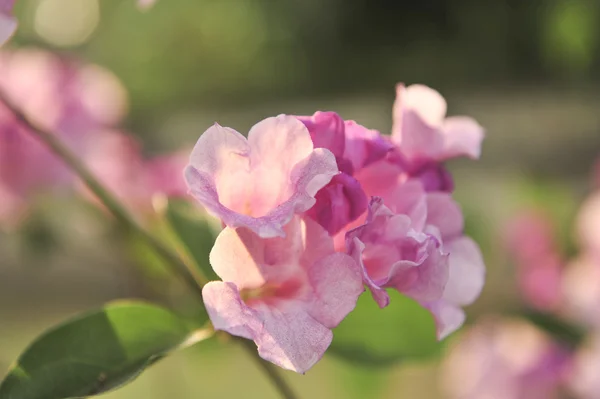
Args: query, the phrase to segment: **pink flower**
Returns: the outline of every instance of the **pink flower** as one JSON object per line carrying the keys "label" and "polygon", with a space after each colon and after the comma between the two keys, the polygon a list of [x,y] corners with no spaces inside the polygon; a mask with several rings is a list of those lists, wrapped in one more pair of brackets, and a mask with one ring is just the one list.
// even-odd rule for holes
{"label": "pink flower", "polygon": [[551,341],[549,337],[532,325],[524,321],[516,319],[498,320],[491,319],[479,323],[464,334],[451,349],[443,367],[443,381],[449,398],[464,399],[478,399],[482,398],[499,399],[556,399],[561,398],[559,388],[566,381],[570,368],[570,356],[568,351]]}
{"label": "pink flower", "polygon": [[251,129],[247,139],[234,130],[216,125],[210,128],[201,136],[192,152],[185,175],[191,194],[211,213],[219,218],[229,227],[248,227],[263,238],[285,236],[283,226],[290,221],[295,214],[305,212],[315,204],[315,196],[320,189],[327,185],[338,172],[334,156],[328,149],[314,148],[308,129],[295,117],[280,115],[260,122]]}
{"label": "pink flower", "polygon": [[564,311],[569,318],[576,322],[596,329],[600,328],[600,314],[598,311],[600,304],[600,265],[595,258],[584,253],[569,262],[565,269],[562,281],[561,293],[563,301],[562,305]]}
{"label": "pink flower", "polygon": [[463,235],[463,216],[458,206],[447,193],[427,193],[419,180],[410,179],[399,184],[390,183],[392,188],[381,189],[385,197],[372,201],[369,217],[364,225],[347,233],[347,249],[358,261],[362,258],[365,283],[370,289],[375,299],[382,308],[388,304],[388,298],[383,288],[393,287],[415,299],[432,312],[437,322],[439,339],[443,338],[463,325],[465,315],[461,307],[472,303],[480,294],[485,280],[485,267],[481,253],[474,241]]}
{"label": "pink flower", "polygon": [[318,112],[310,117],[298,117],[308,129],[315,148],[325,148],[329,150],[335,155],[338,168],[341,173],[332,179],[326,187],[317,193],[315,206],[309,210],[308,215],[320,223],[332,236],[365,213],[369,201],[360,184],[352,175],[366,166],[384,157],[392,147],[377,131],[368,129],[352,121],[343,121],[341,117],[333,112]]}
{"label": "pink flower", "polygon": [[443,97],[436,91],[424,85],[413,85],[406,87],[401,83],[396,87],[397,95],[393,110],[394,123],[392,130],[392,140],[397,144],[400,151],[411,164],[425,164],[429,162],[440,162],[454,157],[467,156],[474,159],[479,158],[481,143],[484,135],[482,127],[474,120],[468,117],[446,117],[447,106]]}
{"label": "pink flower", "polygon": [[598,372],[600,368],[600,336],[596,334],[589,337],[584,344],[578,350],[575,356],[572,375],[570,377],[569,386],[576,395],[577,398],[584,399],[600,399],[600,376]]}
{"label": "pink flower", "polygon": [[211,252],[210,261],[215,271],[223,280],[208,283],[203,290],[204,301],[214,328],[255,341],[261,357],[287,369],[303,373],[312,367],[322,356],[332,341],[332,330],[353,309],[359,296],[364,290],[357,265],[348,255],[334,252],[332,240],[323,228],[310,219],[303,220],[296,215],[284,228],[285,237],[264,239],[247,228],[225,228],[219,235]]}
{"label": "pink flower", "polygon": [[413,229],[410,217],[404,214],[395,214],[386,207],[380,198],[374,197],[371,202],[366,223],[348,232],[346,236],[348,252],[361,267],[364,281],[378,304],[383,308],[389,304],[389,297],[384,288],[393,288],[421,302],[432,302],[441,298],[448,278],[448,255],[441,251],[441,245],[436,237]]}
{"label": "pink flower", "polygon": [[13,35],[17,28],[17,21],[14,17],[12,11],[14,4],[15,0],[0,0],[0,47]]}
{"label": "pink flower", "polygon": [[182,197],[186,195],[187,189],[183,176],[183,171],[187,163],[187,158],[182,154],[165,155],[148,160],[144,159],[141,152],[141,147],[135,139],[125,133],[117,131],[102,131],[95,134],[93,141],[93,145],[85,156],[85,161],[92,171],[110,191],[114,193],[137,217],[144,218],[154,213],[152,201],[156,195],[163,195],[169,197]]}

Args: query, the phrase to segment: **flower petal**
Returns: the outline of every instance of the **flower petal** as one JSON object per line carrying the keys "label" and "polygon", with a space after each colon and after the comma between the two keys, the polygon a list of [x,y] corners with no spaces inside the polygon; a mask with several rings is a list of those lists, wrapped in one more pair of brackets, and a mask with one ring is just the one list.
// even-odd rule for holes
{"label": "flower petal", "polygon": [[285,237],[278,237],[267,239],[263,239],[251,230],[244,228],[235,229],[227,227],[219,234],[210,253],[210,262],[217,275],[225,281],[235,283],[239,289],[253,289],[261,286],[268,282],[281,283],[297,273],[300,267],[300,259],[304,250],[303,236],[300,232],[301,225],[299,219],[295,218],[285,226]]}
{"label": "flower petal", "polygon": [[450,239],[461,235],[464,228],[464,221],[461,209],[448,193],[435,192],[433,193],[428,193],[426,198],[427,206],[427,224],[432,225],[438,228],[444,242]]}
{"label": "flower petal", "polygon": [[437,329],[438,339],[441,340],[460,328],[463,324],[466,318],[465,312],[459,307],[442,300],[440,300],[435,302],[427,304],[426,306],[432,313],[436,321]]}
{"label": "flower petal", "polygon": [[368,205],[368,199],[358,181],[351,176],[345,173],[340,173],[333,178],[330,183],[318,192],[315,197],[317,203],[306,213],[315,220],[322,226],[333,236],[343,228],[363,214],[366,210]]}
{"label": "flower petal", "polygon": [[348,160],[352,165],[354,173],[365,167],[379,160],[383,159],[390,150],[394,147],[392,143],[384,139],[378,131],[367,128],[353,121],[345,121],[345,145],[344,158]]}
{"label": "flower petal", "polygon": [[448,242],[444,243],[444,250],[449,252],[449,276],[443,296],[445,300],[457,305],[467,305],[473,303],[480,294],[483,288],[485,280],[485,267],[483,258],[479,248],[475,242],[466,235]]}
{"label": "flower petal", "polygon": [[301,309],[288,309],[283,310],[273,307],[262,306],[257,311],[264,327],[256,334],[255,339],[261,357],[283,368],[300,373],[304,373],[320,360],[331,343],[333,336],[331,331]]}
{"label": "flower petal", "polygon": [[334,253],[314,263],[308,267],[308,276],[310,283],[314,290],[313,303],[309,310],[311,316],[327,327],[334,328],[355,308],[358,298],[364,291],[361,274],[358,266],[351,256],[340,253]]}
{"label": "flower petal", "polygon": [[312,116],[299,116],[298,118],[307,128],[309,132],[315,148],[325,148],[331,151],[337,159],[341,159],[344,155],[345,143],[345,131],[343,119],[336,112],[324,112],[318,111]]}
{"label": "flower petal", "polygon": [[476,122],[473,118],[460,116],[448,117],[444,122],[442,127],[445,140],[443,153],[438,156],[439,160],[449,159],[457,157],[466,156],[473,159],[479,159],[481,152],[481,145],[484,138],[484,128]]}
{"label": "flower petal", "polygon": [[216,281],[207,283],[203,288],[202,294],[205,305],[213,326],[217,330],[222,330],[234,335],[253,340],[256,333],[261,328],[261,324],[258,313],[250,308],[241,300],[239,291],[235,284],[228,282],[219,282]]}
{"label": "flower petal", "polygon": [[303,213],[315,204],[314,195],[338,173],[334,155],[326,149],[312,149],[312,142],[306,128],[297,118],[281,115],[275,118],[269,118],[255,125],[249,133],[248,141],[234,130],[215,126],[203,134],[194,148],[185,175],[191,194],[203,204],[209,212],[218,217],[229,227],[248,227],[264,238],[284,236],[282,226],[289,222],[295,213]]}

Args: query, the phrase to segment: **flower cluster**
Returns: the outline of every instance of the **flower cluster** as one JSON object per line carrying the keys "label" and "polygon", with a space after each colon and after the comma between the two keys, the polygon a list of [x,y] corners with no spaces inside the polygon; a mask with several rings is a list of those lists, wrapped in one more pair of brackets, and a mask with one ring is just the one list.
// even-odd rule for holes
{"label": "flower cluster", "polygon": [[[147,160],[143,158],[139,146],[131,136],[113,128],[123,119],[127,106],[126,91],[114,75],[95,65],[84,64],[36,49],[23,49],[0,52],[0,91],[39,126],[57,135],[64,144],[79,155],[98,177],[138,214],[146,214],[151,206],[151,198],[154,193],[163,193],[167,195],[185,195],[187,190],[181,171],[188,160],[180,153]],[[32,199],[38,194],[50,191],[66,191],[82,186],[58,157],[39,142],[4,104],[0,103],[0,224],[4,227],[13,225],[21,219]]]}
{"label": "flower cluster", "polygon": [[332,331],[354,307],[365,286],[382,309],[390,303],[386,289],[394,289],[414,299],[431,311],[436,320],[440,339],[460,327],[465,317],[461,307],[474,301],[481,291],[485,272],[482,257],[476,244],[463,234],[463,217],[451,194],[454,182],[442,162],[460,156],[478,158],[484,130],[472,119],[465,117],[446,117],[446,103],[439,93],[427,87],[398,85],[392,136],[384,136],[353,121],[345,121],[334,112],[318,112],[311,116],[279,116],[266,119],[253,126],[246,138],[235,130],[215,124],[202,135],[193,150],[185,174],[190,194],[225,225],[211,252],[211,265],[222,280],[208,283],[203,290],[204,301],[215,328],[256,342],[261,357],[285,368],[303,373],[319,360],[332,340]]}

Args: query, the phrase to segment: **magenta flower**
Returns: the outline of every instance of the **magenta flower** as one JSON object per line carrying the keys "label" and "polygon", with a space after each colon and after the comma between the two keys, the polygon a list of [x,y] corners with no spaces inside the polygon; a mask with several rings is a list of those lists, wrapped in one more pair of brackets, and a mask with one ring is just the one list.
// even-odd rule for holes
{"label": "magenta flower", "polygon": [[466,156],[474,159],[479,158],[481,144],[484,135],[482,127],[472,118],[460,116],[446,118],[447,105],[443,97],[435,90],[423,85],[412,85],[406,88],[402,83],[396,87],[397,95],[393,110],[394,123],[392,130],[392,140],[397,144],[400,151],[411,164],[425,164],[429,162],[440,162],[454,157]]}
{"label": "magenta flower", "polygon": [[332,341],[331,329],[337,326],[347,314],[353,310],[359,296],[364,290],[360,273],[356,264],[348,255],[334,252],[332,240],[323,228],[310,219],[303,220],[296,215],[284,228],[285,237],[264,239],[247,228],[225,228],[219,235],[211,252],[210,260],[214,270],[223,280],[208,283],[203,290],[204,301],[215,329],[255,341],[261,357],[281,367],[301,373],[306,372],[320,359]]}
{"label": "magenta flower", "polygon": [[393,146],[383,139],[379,132],[365,128],[353,121],[343,121],[341,117],[333,112],[318,112],[310,117],[298,117],[308,129],[315,148],[325,148],[329,150],[335,155],[338,168],[341,173],[332,179],[330,183],[316,195],[316,205],[308,211],[308,215],[320,223],[332,235],[337,233],[350,223],[357,219],[367,211],[368,199],[360,184],[353,176],[357,172],[376,161],[383,158]]}
{"label": "magenta flower", "polygon": [[15,1],[16,0],[0,0],[0,47],[13,35],[17,28],[17,21],[14,17],[12,11]]}
{"label": "magenta flower", "polygon": [[285,236],[283,226],[290,221],[295,214],[305,212],[315,204],[315,196],[320,189],[327,185],[338,172],[334,156],[328,149],[314,148],[308,129],[296,117],[282,115],[260,121],[251,129],[247,139],[233,129],[220,127],[217,123],[202,135],[193,149],[185,175],[191,194],[211,213],[222,220],[228,227],[247,227],[264,238]]}

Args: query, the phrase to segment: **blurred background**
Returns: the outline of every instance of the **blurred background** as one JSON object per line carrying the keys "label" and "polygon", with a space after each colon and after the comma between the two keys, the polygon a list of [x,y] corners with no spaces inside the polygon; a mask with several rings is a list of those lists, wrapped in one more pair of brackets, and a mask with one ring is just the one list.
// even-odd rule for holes
{"label": "blurred background", "polygon": [[[469,308],[469,323],[489,314],[507,314],[522,306],[515,265],[505,246],[507,225],[525,209],[542,210],[556,226],[555,237],[564,256],[575,254],[572,231],[578,206],[590,191],[593,165],[600,149],[600,3],[590,0],[488,0],[424,0],[417,2],[382,0],[163,0],[142,12],[133,0],[18,0],[15,11],[20,23],[18,34],[3,50],[36,47],[102,66],[113,73],[126,89],[128,111],[122,125],[142,143],[146,157],[191,147],[202,132],[215,121],[244,133],[258,120],[281,113],[307,115],[317,110],[334,110],[343,116],[385,133],[390,132],[395,83],[424,83],[439,90],[448,100],[449,115],[470,115],[487,129],[481,161],[460,161],[449,164],[456,181],[456,195],[467,218],[467,230],[482,247],[488,268],[487,284],[479,301]],[[37,334],[69,315],[117,297],[152,297],[137,268],[135,251],[99,215],[89,216],[84,205],[74,203],[65,209],[61,199],[40,201],[18,227],[0,234],[0,369],[5,369]],[[278,397],[241,350],[209,341],[158,364],[130,386],[105,396],[109,398],[227,398],[241,393],[250,398]],[[328,356],[305,376],[285,374],[302,397],[450,398],[440,381],[443,361],[436,358],[401,364],[388,371],[355,367]]]}

